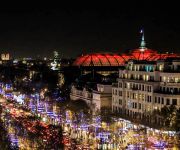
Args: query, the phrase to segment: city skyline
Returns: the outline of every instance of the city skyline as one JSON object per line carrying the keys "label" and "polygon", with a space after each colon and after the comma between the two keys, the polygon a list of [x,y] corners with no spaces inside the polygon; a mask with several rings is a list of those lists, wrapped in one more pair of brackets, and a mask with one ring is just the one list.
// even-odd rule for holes
{"label": "city skyline", "polygon": [[129,50],[138,48],[140,44],[140,29],[144,27],[145,33],[145,39],[148,48],[158,50],[156,51],[163,52],[168,51],[178,53],[180,48],[179,40],[180,36],[178,13],[176,9],[167,12],[166,7],[161,7],[149,5],[143,7],[141,6],[130,4],[130,5],[117,8],[113,7],[101,8],[85,8],[77,9],[70,7],[71,8],[48,9],[34,9],[30,8],[16,9],[1,9],[0,14],[2,21],[0,25],[1,34],[0,35],[0,46],[1,52],[9,52],[14,57],[33,57],[42,56],[40,57],[52,56],[54,50],[57,50],[64,57],[72,57],[74,58],[83,53],[106,52],[125,53]]}

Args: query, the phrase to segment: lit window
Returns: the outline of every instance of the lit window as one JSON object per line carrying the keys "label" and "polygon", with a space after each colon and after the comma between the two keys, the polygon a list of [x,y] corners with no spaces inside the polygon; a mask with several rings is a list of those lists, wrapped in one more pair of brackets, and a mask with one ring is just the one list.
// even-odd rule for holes
{"label": "lit window", "polygon": [[136,92],[135,97],[136,101],[138,98],[138,94]]}
{"label": "lit window", "polygon": [[163,80],[165,83],[166,81],[166,77],[164,75]]}
{"label": "lit window", "polygon": [[145,82],[146,78],[146,75],[143,75],[143,79]]}
{"label": "lit window", "polygon": [[137,69],[138,72],[140,67],[140,66],[138,64]]}
{"label": "lit window", "polygon": [[146,95],[142,94],[142,98],[143,102],[145,98],[145,96]]}
{"label": "lit window", "polygon": [[146,81],[149,81],[149,75],[146,75]]}
{"label": "lit window", "polygon": [[127,88],[130,89],[130,83],[127,83]]}
{"label": "lit window", "polygon": [[180,79],[179,78],[175,78],[175,81],[176,83],[180,81]]}
{"label": "lit window", "polygon": [[163,70],[163,66],[161,64],[159,67],[160,72],[161,71]]}

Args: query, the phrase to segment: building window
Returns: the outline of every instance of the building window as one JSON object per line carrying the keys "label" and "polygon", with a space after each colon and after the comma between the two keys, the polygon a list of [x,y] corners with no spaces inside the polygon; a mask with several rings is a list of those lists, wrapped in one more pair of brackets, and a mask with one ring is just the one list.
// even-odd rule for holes
{"label": "building window", "polygon": [[145,95],[143,93],[142,95],[142,99],[144,102],[145,98]]}
{"label": "building window", "polygon": [[161,99],[161,104],[164,104],[164,98]]}
{"label": "building window", "polygon": [[166,105],[170,105],[170,99],[166,99]]}
{"label": "building window", "polygon": [[134,65],[134,71],[136,71],[136,65]]}
{"label": "building window", "polygon": [[147,101],[150,102],[151,102],[151,96],[147,96]]}
{"label": "building window", "polygon": [[147,102],[149,102],[149,96],[147,96]]}
{"label": "building window", "polygon": [[130,98],[133,99],[133,95],[135,94],[131,93],[130,94]]}
{"label": "building window", "polygon": [[157,97],[155,97],[155,103],[157,103]]}
{"label": "building window", "polygon": [[141,74],[139,79],[142,80],[143,78],[143,76]]}
{"label": "building window", "polygon": [[162,71],[163,70],[163,66],[161,65],[159,65],[159,71]]}
{"label": "building window", "polygon": [[149,92],[153,91],[151,90],[151,86],[149,86]]}
{"label": "building window", "polygon": [[149,102],[151,102],[151,96],[149,96]]}
{"label": "building window", "polygon": [[163,92],[167,91],[166,90],[165,86],[164,88],[163,86]]}
{"label": "building window", "polygon": [[142,91],[144,91],[144,85],[142,85]]}
{"label": "building window", "polygon": [[119,91],[119,96],[122,96],[122,91]]}
{"label": "building window", "polygon": [[135,99],[138,100],[138,94],[136,92],[135,97]]}
{"label": "building window", "polygon": [[135,110],[137,107],[137,103],[135,103]]}
{"label": "building window", "polygon": [[177,105],[177,99],[172,99],[172,105]]}
{"label": "building window", "polygon": [[122,88],[122,84],[123,83],[119,82],[119,87]]}
{"label": "building window", "polygon": [[138,84],[135,84],[135,88],[138,89]]}
{"label": "building window", "polygon": [[128,95],[130,95],[128,91],[127,94],[128,99],[130,96]]}
{"label": "building window", "polygon": [[122,105],[122,101],[123,100],[119,99],[119,105]]}
{"label": "building window", "polygon": [[127,83],[127,89],[130,89],[130,83]]}
{"label": "building window", "polygon": [[164,92],[163,91],[163,87],[160,87],[160,91]]}
{"label": "building window", "polygon": [[163,82],[166,82],[166,78],[167,77],[163,76]]}
{"label": "building window", "polygon": [[141,109],[141,104],[139,102],[139,109]]}
{"label": "building window", "polygon": [[174,88],[174,93],[178,93],[178,88]]}
{"label": "building window", "polygon": [[127,88],[127,86],[125,82],[124,84],[124,88]]}
{"label": "building window", "polygon": [[150,79],[149,75],[146,75],[146,81],[149,81],[149,77]]}
{"label": "building window", "polygon": [[135,99],[135,94],[133,92],[133,99]]}
{"label": "building window", "polygon": [[160,105],[160,97],[158,97],[158,102]]}

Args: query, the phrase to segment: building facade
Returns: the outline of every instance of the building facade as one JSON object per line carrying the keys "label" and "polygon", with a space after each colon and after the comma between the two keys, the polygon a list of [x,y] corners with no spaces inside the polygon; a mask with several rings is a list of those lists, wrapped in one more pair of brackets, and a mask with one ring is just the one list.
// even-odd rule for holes
{"label": "building facade", "polygon": [[1,60],[5,61],[3,60],[7,61],[10,60],[10,54],[8,53],[5,53],[1,54]]}
{"label": "building facade", "polygon": [[163,107],[173,105],[180,108],[180,59],[176,58],[166,58],[168,59],[154,61],[136,60],[129,60],[126,66],[126,70],[119,70],[119,78],[117,79],[117,83],[113,84],[112,91],[112,111],[115,112],[124,113],[128,115],[135,115],[140,114],[140,115],[152,113],[155,110],[159,110]]}
{"label": "building facade", "polygon": [[84,100],[92,110],[96,111],[94,112],[100,111],[105,108],[106,109],[110,109],[111,111],[112,99],[112,85],[102,84],[97,84],[97,89],[95,90],[89,90],[86,88],[85,87],[81,89],[74,86],[73,85],[71,89],[70,98],[73,100]]}

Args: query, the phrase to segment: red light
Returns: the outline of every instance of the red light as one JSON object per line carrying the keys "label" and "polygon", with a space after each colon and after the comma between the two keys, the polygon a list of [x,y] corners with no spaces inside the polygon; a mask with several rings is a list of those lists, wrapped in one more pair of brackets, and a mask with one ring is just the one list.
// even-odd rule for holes
{"label": "red light", "polygon": [[117,66],[124,65],[126,61],[127,61],[130,59],[140,60],[155,61],[159,59],[165,59],[171,57],[180,57],[180,55],[176,54],[158,54],[157,51],[149,49],[145,48],[147,49],[136,49],[132,51],[129,55],[125,54],[118,55],[118,54],[100,53],[90,54],[85,55],[78,58],[76,60],[73,64],[75,66]]}

